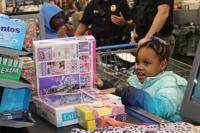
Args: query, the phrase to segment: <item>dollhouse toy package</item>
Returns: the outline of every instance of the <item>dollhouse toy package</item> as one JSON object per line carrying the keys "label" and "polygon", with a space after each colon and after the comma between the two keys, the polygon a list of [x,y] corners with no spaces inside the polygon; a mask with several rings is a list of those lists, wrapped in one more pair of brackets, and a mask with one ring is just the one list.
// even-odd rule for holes
{"label": "dollhouse toy package", "polygon": [[85,89],[93,88],[93,82],[95,81],[96,67],[96,43],[95,39],[91,36],[83,36],[81,37],[74,37],[55,39],[46,40],[34,41],[34,56],[35,58],[36,70],[37,90],[38,96],[33,98],[33,102],[35,103],[36,107],[36,113],[40,115],[56,126],[59,127],[65,126],[78,123],[78,120],[75,109],[76,104],[89,103],[97,100],[81,91]]}
{"label": "dollhouse toy package", "polygon": [[[100,102],[101,104],[101,101],[98,96],[98,98],[97,99],[97,94],[93,95],[82,90],[77,91],[79,92],[73,93],[57,93],[53,95],[37,96],[33,97],[33,101],[35,104],[36,110],[35,110],[37,114],[41,116],[57,127],[61,127],[70,125],[74,124],[83,123],[81,124],[83,127],[83,124],[87,124],[88,121],[83,120],[85,121],[80,122],[80,118],[77,113],[76,107],[78,106],[90,104],[94,104],[95,105]],[[103,102],[112,104],[116,106],[117,107],[121,105],[121,98],[120,101],[119,103],[119,97],[112,95],[114,96],[108,96],[113,94],[108,94],[104,96]],[[114,117],[121,117],[114,114]],[[105,99],[106,97],[107,95],[107,99]],[[124,111],[122,110],[123,111],[118,111],[120,112]],[[82,107],[78,108],[81,109],[81,108]],[[125,118],[125,117],[126,116],[122,117]],[[94,127],[94,122],[93,125]]]}
{"label": "dollhouse toy package", "polygon": [[2,46],[12,48],[14,49],[21,50],[23,45],[26,32],[27,28],[27,25],[23,22],[19,20],[15,19],[10,19],[9,17],[5,16],[0,16],[0,46]]}
{"label": "dollhouse toy package", "polygon": [[121,105],[121,98],[117,96],[111,94],[105,95],[100,94],[98,89],[94,88],[93,85],[96,75],[96,42],[93,36],[81,36],[79,37],[73,37],[54,39],[46,40],[34,41],[34,55],[35,59],[36,69],[37,90],[38,96],[33,97],[33,101],[36,107],[36,113],[53,124],[57,127],[61,127],[74,124],[80,123],[80,120],[78,116],[75,108],[77,105],[81,105],[91,103],[91,104],[97,101],[102,101],[107,103],[116,104],[116,106]]}
{"label": "dollhouse toy package", "polygon": [[34,49],[36,66],[37,88],[39,96],[51,94],[61,92],[70,92],[81,89],[88,88],[92,88],[96,72],[96,44],[95,39],[91,36],[84,36],[80,37],[73,37],[58,39],[42,40],[38,41],[34,41]]}

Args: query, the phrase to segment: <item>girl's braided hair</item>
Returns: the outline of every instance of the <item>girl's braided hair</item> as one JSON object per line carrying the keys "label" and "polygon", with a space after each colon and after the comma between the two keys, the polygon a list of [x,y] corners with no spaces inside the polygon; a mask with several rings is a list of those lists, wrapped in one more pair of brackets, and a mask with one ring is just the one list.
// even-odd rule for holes
{"label": "girl's braided hair", "polygon": [[161,61],[165,59],[166,59],[168,63],[169,59],[169,47],[167,43],[163,40],[157,37],[152,37],[151,39],[142,45],[138,47],[140,48],[137,49],[136,56],[137,59],[138,54],[141,49],[141,48],[145,47],[153,49],[160,58]]}

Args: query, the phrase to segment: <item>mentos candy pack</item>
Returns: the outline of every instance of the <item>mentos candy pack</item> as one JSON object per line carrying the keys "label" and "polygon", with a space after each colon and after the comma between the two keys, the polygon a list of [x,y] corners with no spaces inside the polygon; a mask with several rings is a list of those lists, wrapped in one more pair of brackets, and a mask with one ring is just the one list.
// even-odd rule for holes
{"label": "mentos candy pack", "polygon": [[0,16],[0,46],[8,47],[11,48],[21,50],[23,45],[26,32],[27,28],[27,25],[23,22],[19,20],[15,19],[11,19],[6,16]]}

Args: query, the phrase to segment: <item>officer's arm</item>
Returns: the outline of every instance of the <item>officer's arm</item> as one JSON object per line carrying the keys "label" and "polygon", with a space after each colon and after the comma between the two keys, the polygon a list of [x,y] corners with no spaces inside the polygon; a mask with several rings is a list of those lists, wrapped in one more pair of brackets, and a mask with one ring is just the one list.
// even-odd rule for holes
{"label": "officer's arm", "polygon": [[75,33],[76,36],[82,35],[88,30],[88,26],[84,24],[80,23]]}
{"label": "officer's arm", "polygon": [[145,38],[149,39],[150,38],[156,33],[157,33],[161,30],[167,19],[169,15],[170,9],[170,5],[166,4],[162,4],[158,6],[158,11],[151,26],[151,27],[145,37]]}
{"label": "officer's arm", "polygon": [[126,26],[127,24],[129,28],[131,30],[133,30],[134,26],[135,28],[135,23],[133,21],[131,11],[128,5],[128,4],[127,0],[123,1],[122,0],[121,8],[121,12],[123,15],[126,22]]}

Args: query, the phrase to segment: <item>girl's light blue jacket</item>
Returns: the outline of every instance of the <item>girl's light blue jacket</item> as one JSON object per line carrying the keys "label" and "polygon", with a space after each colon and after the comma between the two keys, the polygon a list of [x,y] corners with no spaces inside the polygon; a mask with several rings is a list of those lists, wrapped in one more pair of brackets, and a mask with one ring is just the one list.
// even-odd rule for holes
{"label": "girl's light blue jacket", "polygon": [[[125,89],[122,89],[128,91],[128,94],[127,92],[121,92],[121,94],[128,96],[126,100],[124,100],[130,104],[135,104],[139,106],[145,110],[153,114],[168,120],[174,122],[181,120],[179,113],[183,98],[185,90],[186,90],[187,82],[185,79],[176,74],[171,71],[166,71],[154,77],[150,77],[146,78],[143,84],[140,83],[136,75],[129,77],[128,81],[130,85],[130,86],[134,87],[134,89],[129,91]],[[131,87],[128,88],[131,89]]]}

